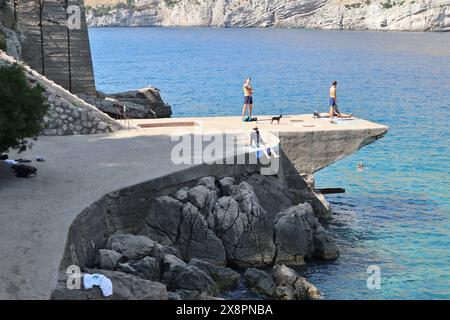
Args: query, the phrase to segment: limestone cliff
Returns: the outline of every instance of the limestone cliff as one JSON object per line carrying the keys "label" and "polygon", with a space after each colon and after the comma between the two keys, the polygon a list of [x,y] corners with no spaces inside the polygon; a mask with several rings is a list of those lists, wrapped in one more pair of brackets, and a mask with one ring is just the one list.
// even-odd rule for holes
{"label": "limestone cliff", "polygon": [[229,27],[292,27],[326,29],[367,30],[435,31],[450,31],[450,0],[84,0],[89,8],[87,15],[88,25],[92,27],[109,26],[206,26]]}

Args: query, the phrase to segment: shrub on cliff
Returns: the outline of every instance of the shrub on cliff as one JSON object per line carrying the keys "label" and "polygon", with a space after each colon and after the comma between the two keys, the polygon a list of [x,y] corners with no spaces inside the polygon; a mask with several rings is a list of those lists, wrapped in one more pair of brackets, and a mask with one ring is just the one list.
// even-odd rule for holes
{"label": "shrub on cliff", "polygon": [[34,86],[30,86],[27,81],[23,69],[18,65],[13,65],[9,66],[4,66],[0,67],[0,152],[7,152],[10,148],[17,149],[21,152],[25,150],[33,144],[28,139],[36,140],[41,128],[42,120],[48,109],[48,105],[43,95],[44,89],[38,85]]}

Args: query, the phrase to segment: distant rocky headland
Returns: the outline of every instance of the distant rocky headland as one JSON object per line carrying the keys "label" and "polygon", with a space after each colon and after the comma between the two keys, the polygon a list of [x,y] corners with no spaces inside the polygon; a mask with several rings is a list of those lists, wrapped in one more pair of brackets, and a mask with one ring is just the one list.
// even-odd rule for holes
{"label": "distant rocky headland", "polygon": [[130,26],[188,26],[221,27],[292,27],[316,29],[351,30],[408,31],[450,31],[450,0],[84,0],[87,7],[87,22],[89,27]]}

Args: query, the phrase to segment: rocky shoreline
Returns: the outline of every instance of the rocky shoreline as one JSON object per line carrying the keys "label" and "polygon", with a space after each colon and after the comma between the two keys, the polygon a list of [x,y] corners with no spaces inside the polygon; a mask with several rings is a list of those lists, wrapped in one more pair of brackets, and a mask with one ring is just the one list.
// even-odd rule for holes
{"label": "rocky shoreline", "polygon": [[270,27],[293,28],[346,30],[407,31],[450,31],[450,0],[444,0],[327,0],[302,0],[298,1],[280,0],[269,2],[264,0],[248,1],[218,0],[220,1],[202,0],[195,1],[187,0],[164,1],[154,0],[136,0],[132,1],[118,0],[87,0],[87,22],[90,27],[156,26],[209,27]]}
{"label": "rocky shoreline", "polygon": [[[321,291],[287,266],[302,266],[312,259],[331,260],[338,257],[339,251],[332,237],[320,223],[309,203],[295,200],[295,196],[279,176],[261,176],[258,172],[246,172],[235,177],[227,176],[220,178],[209,176],[201,178],[192,187],[183,187],[147,200],[137,198],[134,208],[124,205],[123,199],[115,198],[122,205],[109,204],[123,216],[130,215],[125,210],[142,210],[142,219],[135,222],[133,228],[127,228],[128,233],[114,232],[93,251],[89,262],[81,263],[78,255],[73,256],[76,242],[67,242],[71,257],[64,265],[75,263],[80,266],[83,273],[95,273],[105,275],[111,279],[114,289],[113,299],[215,299],[243,284],[261,298],[278,299],[303,299],[318,298]],[[65,287],[67,279],[61,270],[61,277],[51,299],[104,299],[100,290],[70,290]],[[82,231],[78,230],[84,241],[90,241]]]}

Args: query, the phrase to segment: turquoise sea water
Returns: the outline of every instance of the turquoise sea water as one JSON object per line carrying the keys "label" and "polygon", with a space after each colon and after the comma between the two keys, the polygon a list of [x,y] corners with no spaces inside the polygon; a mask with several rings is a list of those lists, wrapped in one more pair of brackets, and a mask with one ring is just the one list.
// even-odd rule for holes
{"label": "turquoise sea water", "polygon": [[[116,92],[152,85],[160,88],[164,99],[172,105],[175,117],[190,116],[237,115],[241,112],[243,79],[251,75],[255,91],[255,114],[289,114],[310,113],[315,110],[327,111],[329,84],[334,79],[338,80],[338,102],[342,112],[351,112],[360,117],[388,125],[391,129],[384,138],[318,173],[316,179],[318,187],[344,187],[347,193],[328,197],[336,216],[327,226],[337,240],[342,255],[332,263],[311,263],[300,272],[319,288],[327,299],[450,299],[450,145],[450,33],[401,33],[314,31],[293,29],[220,29],[198,28],[101,28],[90,30],[91,43],[96,81],[99,91]],[[378,265],[381,269],[381,290],[368,290],[366,283],[368,265]],[[367,167],[362,171],[356,171],[359,160]]]}

